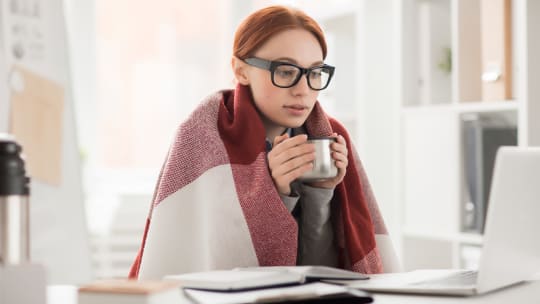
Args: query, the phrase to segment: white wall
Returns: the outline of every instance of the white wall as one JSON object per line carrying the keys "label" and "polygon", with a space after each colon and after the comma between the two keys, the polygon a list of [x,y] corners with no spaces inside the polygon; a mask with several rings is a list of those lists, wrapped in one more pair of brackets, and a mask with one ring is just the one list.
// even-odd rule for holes
{"label": "white wall", "polygon": [[73,98],[75,102],[75,119],[77,126],[80,148],[84,154],[90,154],[95,153],[95,147],[96,111],[96,65],[95,42],[95,2],[92,0],[87,1],[64,1],[67,28],[68,44],[69,48]]}
{"label": "white wall", "polygon": [[358,29],[360,33],[359,72],[364,74],[359,83],[361,87],[360,94],[359,120],[360,152],[363,156],[363,160],[381,209],[394,240],[398,241],[400,222],[398,184],[398,172],[399,142],[398,138],[399,118],[399,52],[397,7],[400,0],[363,1],[362,15],[358,20]]}

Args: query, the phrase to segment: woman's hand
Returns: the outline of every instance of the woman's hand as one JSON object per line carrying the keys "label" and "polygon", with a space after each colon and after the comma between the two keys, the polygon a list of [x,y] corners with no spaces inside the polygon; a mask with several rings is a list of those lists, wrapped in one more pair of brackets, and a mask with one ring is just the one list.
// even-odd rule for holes
{"label": "woman's hand", "polygon": [[335,162],[338,172],[337,176],[333,178],[315,182],[309,183],[307,184],[313,187],[332,189],[343,180],[344,176],[345,176],[348,163],[348,151],[345,139],[340,134],[338,137],[337,133],[333,133],[330,137],[335,137],[338,141],[331,144],[332,156]]}
{"label": "woman's hand", "polygon": [[304,173],[312,169],[315,156],[315,149],[313,144],[307,144],[307,134],[302,134],[289,138],[288,133],[275,137],[274,141],[273,148],[268,154],[268,161],[271,175],[279,193],[283,195],[290,195],[291,191],[290,184]]}

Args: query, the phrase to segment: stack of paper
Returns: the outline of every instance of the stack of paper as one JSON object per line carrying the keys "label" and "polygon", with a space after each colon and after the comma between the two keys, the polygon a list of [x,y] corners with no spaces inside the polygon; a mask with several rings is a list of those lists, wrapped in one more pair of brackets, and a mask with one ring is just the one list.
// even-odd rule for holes
{"label": "stack of paper", "polygon": [[184,295],[196,303],[205,304],[218,304],[222,303],[239,304],[246,303],[299,302],[308,303],[312,301],[319,303],[372,303],[372,298],[364,292],[346,287],[329,284],[320,281],[333,279],[348,280],[363,280],[368,278],[366,275],[334,268],[317,266],[291,266],[279,267],[264,267],[240,268],[229,270],[210,271],[166,276],[164,280],[173,280],[179,282],[184,289]]}

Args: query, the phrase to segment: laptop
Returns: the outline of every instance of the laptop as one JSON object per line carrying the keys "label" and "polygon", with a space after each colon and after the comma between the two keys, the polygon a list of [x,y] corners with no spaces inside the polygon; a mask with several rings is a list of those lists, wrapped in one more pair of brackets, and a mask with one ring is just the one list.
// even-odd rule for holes
{"label": "laptop", "polygon": [[540,147],[501,147],[497,154],[491,187],[481,256],[479,262],[478,270],[420,270],[408,272],[370,275],[370,280],[350,282],[347,286],[375,292],[389,292],[467,296],[485,293],[531,279],[540,269]]}

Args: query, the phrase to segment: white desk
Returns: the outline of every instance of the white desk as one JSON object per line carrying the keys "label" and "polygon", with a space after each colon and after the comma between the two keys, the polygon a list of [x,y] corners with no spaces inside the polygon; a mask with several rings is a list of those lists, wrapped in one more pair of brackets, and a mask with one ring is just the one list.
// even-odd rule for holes
{"label": "white desk", "polygon": [[[514,303],[525,304],[532,303],[536,304],[540,303],[540,280],[521,284],[494,292],[485,295],[465,298],[457,297],[422,296],[402,295],[380,294],[374,294],[374,304],[428,304],[464,303],[485,304],[507,304]],[[75,286],[63,285],[48,286],[48,300],[47,304],[77,304],[77,290]],[[188,300],[184,303],[190,303]]]}

